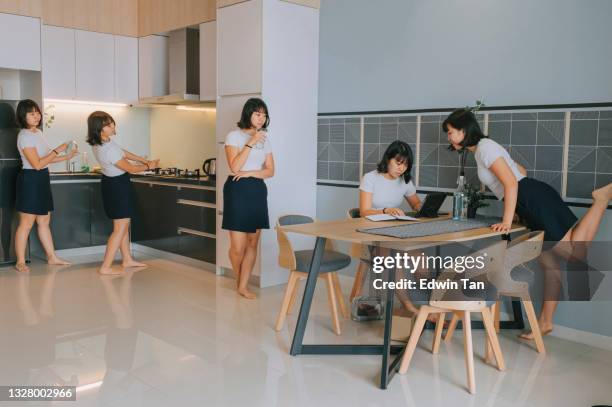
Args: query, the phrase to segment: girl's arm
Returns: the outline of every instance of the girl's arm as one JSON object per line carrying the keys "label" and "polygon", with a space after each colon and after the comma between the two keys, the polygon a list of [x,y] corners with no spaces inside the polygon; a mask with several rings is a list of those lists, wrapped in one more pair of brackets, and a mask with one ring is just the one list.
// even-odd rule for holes
{"label": "girl's arm", "polygon": [[500,181],[504,187],[504,212],[502,222],[491,226],[494,231],[499,232],[507,232],[510,230],[516,207],[518,192],[518,182],[514,174],[511,169],[503,158],[499,156],[489,168]]}
{"label": "girl's arm", "polygon": [[[55,156],[51,162],[54,163],[56,163],[70,160],[78,154],[78,152],[77,150],[73,150],[70,154],[62,156]],[[53,152],[50,153],[53,154]]]}
{"label": "girl's arm", "polygon": [[403,211],[399,208],[394,208],[372,209],[372,199],[373,193],[360,190],[360,203],[359,207],[360,211],[360,216],[363,217],[371,215],[380,214],[385,214],[401,216],[405,215]]}
{"label": "girl's arm", "polygon": [[34,169],[39,170],[44,169],[49,163],[64,161],[68,159],[64,157],[58,157],[57,154],[58,153],[65,150],[67,146],[66,144],[62,144],[62,145],[51,151],[46,155],[42,157],[39,157],[36,147],[26,147],[22,150],[25,156],[29,163]]}
{"label": "girl's arm", "polygon": [[419,211],[421,207],[421,203],[420,199],[417,194],[414,194],[409,196],[405,197],[406,200],[410,206],[412,210],[417,211]]}
{"label": "girl's arm", "polygon": [[114,165],[120,169],[129,173],[136,173],[144,171],[150,169],[149,165],[147,163],[145,159],[145,163],[136,165],[134,164],[125,157],[115,163]]}
{"label": "girl's arm", "polygon": [[245,172],[239,170],[233,180],[237,180],[242,178],[251,177],[263,179],[270,178],[274,176],[275,170],[273,155],[272,153],[266,155],[266,159],[264,163],[264,168],[260,170],[254,171],[247,171]]}
{"label": "girl's arm", "polygon": [[246,144],[241,151],[236,146],[226,145],[225,148],[226,157],[230,170],[234,174],[238,174],[246,162],[252,148],[248,148]]}
{"label": "girl's arm", "polygon": [[147,164],[148,161],[144,158],[137,155],[126,150],[123,150],[124,154],[124,157],[128,159],[129,160],[141,163],[142,164]]}
{"label": "girl's arm", "polygon": [[521,165],[517,163],[516,162],[517,168],[518,166],[519,171],[523,176],[527,176],[527,170]]}

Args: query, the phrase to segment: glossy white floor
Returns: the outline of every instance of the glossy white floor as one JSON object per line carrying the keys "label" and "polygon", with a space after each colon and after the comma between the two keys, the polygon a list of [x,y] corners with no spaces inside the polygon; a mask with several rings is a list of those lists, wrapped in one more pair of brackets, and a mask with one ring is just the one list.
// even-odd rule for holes
{"label": "glossy white floor", "polygon": [[[189,266],[163,259],[145,259],[152,268],[118,278],[100,277],[95,271],[97,257],[71,258],[79,264],[65,268],[53,268],[34,262],[30,275],[19,275],[9,269],[0,269],[0,322],[0,384],[70,384],[78,386],[77,402],[55,403],[51,405],[88,406],[342,406],[543,406],[588,406],[596,404],[612,404],[612,353],[556,338],[546,337],[548,353],[544,358],[516,339],[516,332],[502,332],[501,343],[508,369],[502,373],[482,361],[483,332],[475,331],[477,394],[472,396],[466,392],[462,339],[459,330],[452,345],[442,344],[439,356],[430,355],[431,332],[425,332],[407,375],[395,377],[386,392],[377,388],[380,358],[372,356],[289,356],[288,351],[296,316],[289,316],[287,329],[278,334],[272,329],[284,287],[260,290],[258,300],[250,301],[237,297],[233,292],[234,281]],[[339,338],[331,333],[325,290],[319,289],[316,296],[306,338],[309,343],[380,342],[380,325],[342,321],[343,335]],[[351,281],[345,280],[343,289],[347,292]],[[20,402],[12,405],[46,405]]]}

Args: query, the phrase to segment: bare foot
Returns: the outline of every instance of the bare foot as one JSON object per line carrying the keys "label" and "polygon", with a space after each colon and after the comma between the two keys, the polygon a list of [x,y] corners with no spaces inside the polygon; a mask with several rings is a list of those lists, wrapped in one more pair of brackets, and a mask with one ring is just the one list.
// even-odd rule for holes
{"label": "bare foot", "polygon": [[47,262],[50,265],[71,265],[71,263],[56,256],[52,257],[50,257]]}
{"label": "bare foot", "polygon": [[106,275],[119,275],[124,273],[124,271],[122,270],[118,270],[114,269],[111,267],[109,268],[101,267],[98,271],[99,274]]}
{"label": "bare foot", "polygon": [[[540,327],[541,336],[543,337],[551,333],[553,329],[553,327],[552,323],[539,323]],[[528,340],[533,340],[534,338],[533,332],[531,330],[523,333],[519,335],[520,340],[521,339]]]}
{"label": "bare foot", "polygon": [[15,264],[15,268],[18,272],[22,273],[26,273],[30,271],[29,267],[25,264],[27,263],[17,263]]}
{"label": "bare foot", "polygon": [[255,294],[252,292],[248,291],[248,289],[243,289],[245,290],[238,290],[238,294],[248,299],[255,299],[257,298]]}
{"label": "bare foot", "polygon": [[607,202],[612,199],[612,183],[608,184],[608,185],[595,190],[592,192],[592,196],[594,200],[598,200]]}
{"label": "bare foot", "polygon": [[132,259],[131,261],[127,261],[122,263],[122,267],[125,268],[144,268],[148,267],[148,265],[144,263],[138,262]]}

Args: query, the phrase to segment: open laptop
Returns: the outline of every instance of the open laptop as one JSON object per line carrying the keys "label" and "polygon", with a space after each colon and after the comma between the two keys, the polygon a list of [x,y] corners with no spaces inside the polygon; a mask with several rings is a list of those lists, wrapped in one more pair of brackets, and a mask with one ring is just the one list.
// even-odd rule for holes
{"label": "open laptop", "polygon": [[449,213],[442,212],[438,212],[443,203],[446,198],[447,194],[442,192],[431,192],[433,193],[428,193],[419,211],[415,211],[406,213],[406,215],[418,218],[421,217],[435,218],[441,215],[446,215]]}

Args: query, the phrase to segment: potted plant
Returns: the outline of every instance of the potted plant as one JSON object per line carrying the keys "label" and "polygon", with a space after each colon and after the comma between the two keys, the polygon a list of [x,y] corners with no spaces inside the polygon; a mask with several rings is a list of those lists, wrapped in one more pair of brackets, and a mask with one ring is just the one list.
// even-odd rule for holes
{"label": "potted plant", "polygon": [[485,194],[480,190],[480,186],[475,185],[467,184],[465,190],[467,197],[468,202],[467,215],[468,218],[475,218],[476,214],[478,208],[490,206],[485,200]]}

